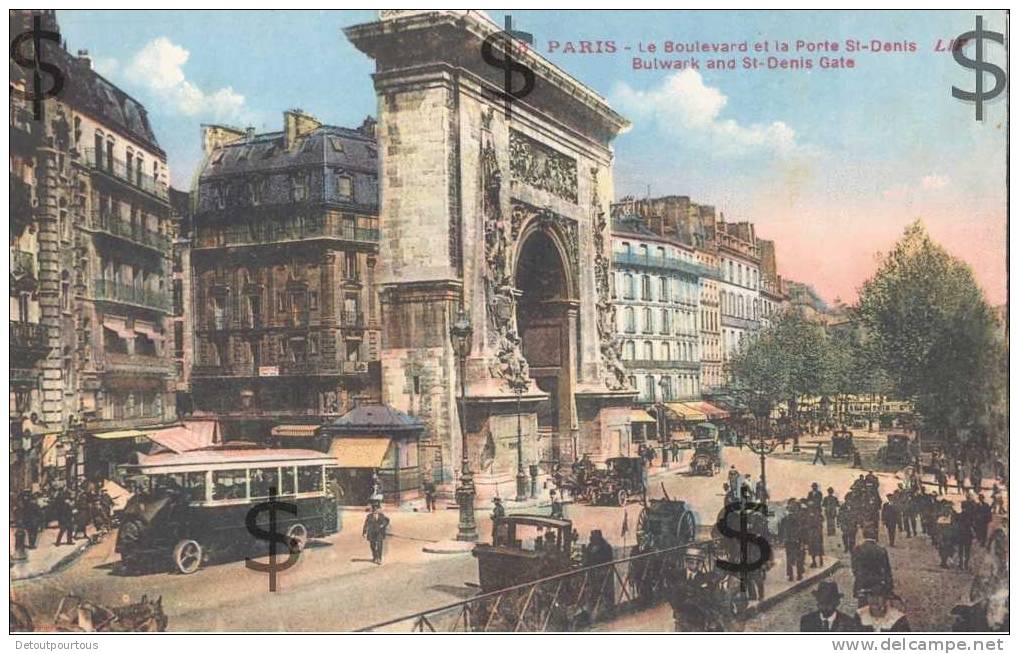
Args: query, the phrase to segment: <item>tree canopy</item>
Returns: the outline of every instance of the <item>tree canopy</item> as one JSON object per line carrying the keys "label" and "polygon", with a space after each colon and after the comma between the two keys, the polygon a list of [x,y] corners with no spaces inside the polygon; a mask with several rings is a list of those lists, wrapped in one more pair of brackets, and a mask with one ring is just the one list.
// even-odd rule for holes
{"label": "tree canopy", "polygon": [[1004,352],[1002,343],[996,338],[994,316],[969,267],[933,241],[918,220],[907,228],[904,235],[882,262],[876,274],[862,286],[857,312],[861,322],[873,339],[877,361],[887,374],[898,395],[912,400],[928,426],[950,433],[961,427],[973,427],[987,422],[988,409]]}

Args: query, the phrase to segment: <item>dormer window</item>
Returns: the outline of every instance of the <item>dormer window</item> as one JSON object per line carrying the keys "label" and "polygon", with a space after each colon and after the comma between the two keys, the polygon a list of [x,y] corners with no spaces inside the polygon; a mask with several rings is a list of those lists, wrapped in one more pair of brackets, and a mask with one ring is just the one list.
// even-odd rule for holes
{"label": "dormer window", "polygon": [[344,153],[344,146],[343,142],[340,138],[336,137],[329,137],[328,139],[331,147],[334,152],[340,153]]}
{"label": "dormer window", "polygon": [[341,200],[353,200],[353,189],[352,178],[348,175],[340,175],[337,179],[337,192]]}

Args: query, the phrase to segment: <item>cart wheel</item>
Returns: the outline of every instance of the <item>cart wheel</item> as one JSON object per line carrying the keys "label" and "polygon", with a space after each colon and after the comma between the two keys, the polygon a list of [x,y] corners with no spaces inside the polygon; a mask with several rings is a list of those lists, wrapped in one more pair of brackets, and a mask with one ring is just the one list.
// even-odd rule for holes
{"label": "cart wheel", "polygon": [[680,518],[677,525],[677,538],[679,543],[688,543],[696,540],[697,529],[696,520],[694,514],[690,511],[686,511]]}
{"label": "cart wheel", "polygon": [[299,522],[290,526],[286,533],[287,539],[290,545],[290,550],[300,552],[304,550],[307,544],[308,538],[308,532],[305,526]]}
{"label": "cart wheel", "polygon": [[177,543],[173,550],[173,561],[178,571],[182,574],[191,574],[198,570],[201,565],[203,556],[203,548],[198,542],[192,539],[183,539]]}
{"label": "cart wheel", "polygon": [[618,505],[622,507],[625,506],[628,500],[628,496],[625,490],[618,491],[616,499],[618,503]]}

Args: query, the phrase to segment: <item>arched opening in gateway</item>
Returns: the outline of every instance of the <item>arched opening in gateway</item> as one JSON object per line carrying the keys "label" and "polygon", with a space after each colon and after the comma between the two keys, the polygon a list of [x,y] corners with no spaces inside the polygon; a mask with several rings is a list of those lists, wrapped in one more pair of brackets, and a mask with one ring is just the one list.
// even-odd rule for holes
{"label": "arched opening in gateway", "polygon": [[543,462],[567,460],[574,454],[566,450],[571,423],[571,359],[570,310],[576,303],[571,300],[566,270],[562,256],[549,235],[540,231],[535,231],[525,237],[517,260],[515,284],[520,295],[517,302],[517,327],[522,340],[523,353],[528,363],[531,377],[539,388],[550,396],[538,405],[538,449]]}

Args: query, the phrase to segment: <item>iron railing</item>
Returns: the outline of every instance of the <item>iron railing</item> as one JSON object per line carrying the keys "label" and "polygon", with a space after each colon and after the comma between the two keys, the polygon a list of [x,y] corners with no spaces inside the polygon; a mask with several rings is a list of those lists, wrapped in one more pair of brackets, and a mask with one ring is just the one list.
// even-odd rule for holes
{"label": "iron railing", "polygon": [[708,540],[636,555],[547,577],[539,580],[481,594],[476,597],[371,625],[356,631],[413,632],[557,632],[581,630],[597,622],[612,618],[625,611],[650,607],[664,600],[690,560],[694,562],[700,571],[707,573],[713,570],[720,540]]}
{"label": "iron railing", "polygon": [[16,349],[25,350],[42,350],[47,349],[46,338],[47,336],[45,327],[42,324],[16,321],[10,321],[10,329],[9,333],[11,346]]}
{"label": "iron railing", "polygon": [[613,254],[613,260],[616,265],[643,268],[674,271],[697,277],[716,277],[717,273],[704,266],[673,257],[664,257],[656,255],[643,255],[635,253],[618,252]]}
{"label": "iron railing", "polygon": [[110,213],[93,210],[88,225],[91,229],[124,239],[156,250],[162,253],[169,253],[171,248],[171,239],[167,236],[155,231],[130,222]]}
{"label": "iron railing", "polygon": [[169,296],[163,292],[154,291],[105,279],[96,279],[95,284],[95,299],[134,305],[143,307],[167,313],[171,311],[171,302]]}
{"label": "iron railing", "polygon": [[379,238],[379,228],[358,227],[348,221],[328,216],[321,215],[299,220],[253,222],[248,225],[237,225],[229,227],[200,229],[195,240],[195,248],[204,248],[267,244],[303,240],[311,238],[333,238],[350,241],[363,242],[377,242]]}
{"label": "iron railing", "polygon": [[137,166],[127,166],[126,162],[120,159],[108,156],[106,152],[89,147],[85,152],[84,162],[87,167],[93,170],[102,172],[145,192],[164,200],[168,199],[168,187],[144,172]]}

